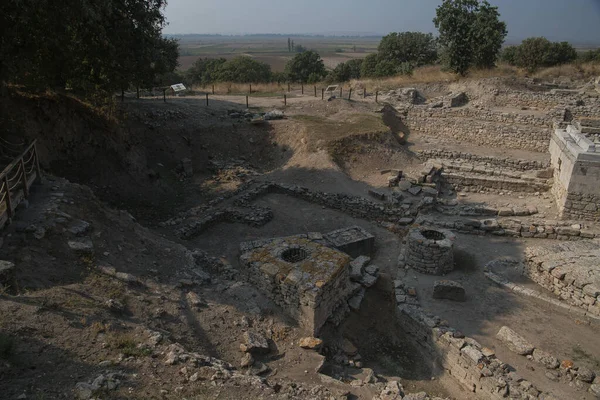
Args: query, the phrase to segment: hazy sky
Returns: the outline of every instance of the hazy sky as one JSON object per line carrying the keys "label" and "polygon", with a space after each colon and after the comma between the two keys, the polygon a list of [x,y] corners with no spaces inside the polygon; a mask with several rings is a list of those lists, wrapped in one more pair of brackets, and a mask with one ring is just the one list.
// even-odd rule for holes
{"label": "hazy sky", "polygon": [[[166,12],[168,23],[164,33],[210,33],[233,34],[258,33],[331,33],[335,34],[362,33],[386,34],[392,31],[413,31],[436,32],[432,22],[436,7],[442,0],[169,0]],[[491,0],[490,3],[498,6],[503,20],[507,21],[509,33],[508,40],[514,40],[532,36],[545,36],[551,40],[566,40],[576,42],[600,42],[600,0]]]}

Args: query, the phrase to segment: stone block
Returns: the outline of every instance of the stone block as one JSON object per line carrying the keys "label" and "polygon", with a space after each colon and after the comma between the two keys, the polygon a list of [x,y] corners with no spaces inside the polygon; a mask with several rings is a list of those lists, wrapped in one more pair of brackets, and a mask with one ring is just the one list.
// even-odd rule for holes
{"label": "stone block", "polygon": [[509,349],[514,352],[521,355],[527,355],[532,354],[534,350],[534,346],[529,343],[526,339],[519,335],[511,329],[505,326],[503,326],[499,331],[495,338],[506,344]]}
{"label": "stone block", "polygon": [[358,257],[362,255],[369,255],[373,253],[375,244],[375,240],[374,236],[359,226],[354,226],[330,232],[324,235],[325,239],[335,247],[335,248],[348,254],[352,257]]}
{"label": "stone block", "polygon": [[361,282],[363,275],[365,266],[371,261],[370,257],[366,256],[360,256],[350,262],[350,279],[356,282]]}

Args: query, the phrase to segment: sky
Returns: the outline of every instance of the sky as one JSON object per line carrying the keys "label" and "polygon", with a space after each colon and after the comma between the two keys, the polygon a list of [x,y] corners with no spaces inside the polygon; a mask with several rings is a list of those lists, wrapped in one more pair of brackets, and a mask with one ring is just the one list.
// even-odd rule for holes
{"label": "sky", "polygon": [[[282,34],[386,34],[390,32],[417,31],[437,33],[432,21],[435,15],[435,9],[443,1],[439,0],[169,0],[165,12],[169,24],[163,31],[168,34],[188,34],[192,33],[229,34],[275,33]],[[506,41],[518,41],[530,36],[544,36],[553,41],[569,41],[575,43],[600,43],[600,0],[490,0],[492,4],[498,6],[502,19],[507,23],[509,33]]]}

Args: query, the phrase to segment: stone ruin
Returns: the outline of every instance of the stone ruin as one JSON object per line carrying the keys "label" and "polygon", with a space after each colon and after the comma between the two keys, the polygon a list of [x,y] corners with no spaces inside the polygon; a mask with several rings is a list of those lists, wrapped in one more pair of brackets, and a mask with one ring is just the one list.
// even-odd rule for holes
{"label": "stone ruin", "polygon": [[454,261],[453,248],[456,237],[451,231],[443,229],[437,229],[426,227],[420,227],[410,231],[407,237],[407,242],[404,253],[404,265],[422,273],[432,275],[444,275],[450,272],[454,269]]}
{"label": "stone ruin", "polygon": [[356,256],[370,254],[373,250],[374,236],[357,226],[334,231],[327,234],[313,233],[241,243],[240,261],[249,281],[289,315],[298,322],[299,326],[316,336],[320,329],[339,307],[343,307],[355,288],[350,278],[351,255]]}
{"label": "stone ruin", "polygon": [[562,218],[566,218],[590,220],[600,220],[600,187],[598,183],[600,176],[600,151],[593,142],[582,133],[580,124],[569,124],[565,129],[555,129],[551,137],[550,146],[551,163],[554,169],[554,183],[552,189],[555,198]]}

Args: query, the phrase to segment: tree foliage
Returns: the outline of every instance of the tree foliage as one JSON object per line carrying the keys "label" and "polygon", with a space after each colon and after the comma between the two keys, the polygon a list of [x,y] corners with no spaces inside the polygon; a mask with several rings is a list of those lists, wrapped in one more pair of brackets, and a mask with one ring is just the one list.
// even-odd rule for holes
{"label": "tree foliage", "polygon": [[512,65],[520,67],[532,72],[543,67],[549,67],[575,61],[578,56],[576,50],[567,42],[551,42],[543,37],[526,38],[519,46],[510,46],[503,50],[502,55],[502,60]]}
{"label": "tree foliage", "polygon": [[383,37],[378,47],[378,55],[380,61],[389,61],[397,65],[405,63],[409,63],[415,66],[420,66],[434,63],[437,59],[437,48],[436,41],[432,34],[427,34],[419,32],[407,32],[397,33],[393,32]]}
{"label": "tree foliage", "polygon": [[286,74],[290,80],[295,82],[314,83],[323,79],[326,74],[325,66],[323,61],[318,53],[312,50],[297,54],[286,64],[285,71]]}
{"label": "tree foliage", "polygon": [[591,50],[584,52],[579,55],[579,59],[583,62],[600,62],[600,49],[595,49],[597,50]]}
{"label": "tree foliage", "polygon": [[68,87],[92,95],[102,92],[109,94],[116,90],[125,89],[132,85],[152,85],[158,76],[173,71],[177,64],[178,46],[176,41],[164,38],[161,33],[165,23],[162,11],[166,3],[162,0],[131,0],[127,1],[113,0],[96,1],[90,0],[4,0],[0,5],[0,73],[4,82],[11,82],[39,89]]}
{"label": "tree foliage", "polygon": [[433,21],[439,32],[439,43],[441,47],[441,62],[447,69],[464,76],[470,67],[489,68],[494,66],[507,33],[506,24],[499,20],[500,16],[497,8],[490,5],[487,1],[469,0],[445,0],[436,10],[436,16]]}
{"label": "tree foliage", "polygon": [[358,59],[354,59],[343,63],[338,64],[329,74],[327,77],[327,82],[344,82],[348,81],[352,79],[360,79],[361,75],[361,67],[364,60]]}
{"label": "tree foliage", "polygon": [[217,82],[254,83],[270,82],[273,76],[269,65],[265,63],[257,61],[250,57],[246,56],[239,56],[229,60],[222,58],[215,59],[207,58],[196,60],[186,72],[186,79],[188,83],[195,84],[205,85]]}

